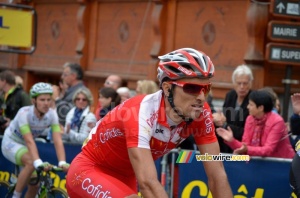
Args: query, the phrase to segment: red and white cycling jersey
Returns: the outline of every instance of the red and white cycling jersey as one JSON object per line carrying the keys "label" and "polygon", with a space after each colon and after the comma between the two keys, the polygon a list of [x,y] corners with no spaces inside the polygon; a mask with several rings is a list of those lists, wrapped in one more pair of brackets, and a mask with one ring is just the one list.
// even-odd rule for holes
{"label": "red and white cycling jersey", "polygon": [[129,158],[127,149],[136,147],[150,149],[154,160],[167,153],[181,143],[186,138],[192,134],[197,145],[212,143],[217,141],[215,134],[211,111],[209,105],[205,103],[203,111],[198,119],[188,125],[184,122],[172,129],[167,122],[167,118],[165,112],[165,106],[162,91],[159,91],[153,94],[144,96],[138,96],[130,99],[121,104],[108,113],[103,119],[98,122],[89,135],[87,143],[83,147],[83,154],[102,168],[124,175],[130,175],[134,174]]}

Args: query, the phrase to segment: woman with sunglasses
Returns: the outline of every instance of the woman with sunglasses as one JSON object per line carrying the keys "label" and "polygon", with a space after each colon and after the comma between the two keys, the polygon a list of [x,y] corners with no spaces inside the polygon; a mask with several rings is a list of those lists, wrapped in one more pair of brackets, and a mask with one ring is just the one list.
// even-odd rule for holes
{"label": "woman with sunglasses", "polygon": [[[140,95],[127,100],[112,110],[93,128],[82,149],[81,153],[76,156],[71,165],[68,173],[66,186],[70,197],[97,197],[98,195],[114,197],[137,197],[137,183],[143,197],[154,197],[167,198],[168,196],[164,188],[158,180],[154,160],[168,153],[186,138],[193,135],[200,152],[218,156],[219,150],[217,139],[215,135],[211,112],[209,106],[205,101],[211,86],[210,79],[214,74],[214,66],[209,57],[202,52],[189,48],[182,48],[159,57],[158,78],[161,90],[149,95]],[[203,162],[213,197],[218,198],[226,198],[233,197],[222,162],[218,161],[207,161]]]}
{"label": "woman with sunglasses", "polygon": [[73,98],[73,104],[75,105],[68,113],[66,117],[66,121],[64,134],[63,139],[68,142],[76,144],[82,144],[87,137],[92,128],[96,125],[96,118],[94,114],[90,111],[90,106],[93,102],[93,98],[91,93],[88,89],[82,88],[81,88],[75,92]]}

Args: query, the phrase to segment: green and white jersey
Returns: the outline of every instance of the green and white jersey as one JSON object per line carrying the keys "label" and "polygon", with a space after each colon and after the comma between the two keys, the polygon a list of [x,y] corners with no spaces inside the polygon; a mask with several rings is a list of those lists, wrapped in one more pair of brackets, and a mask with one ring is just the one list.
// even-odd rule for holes
{"label": "green and white jersey", "polygon": [[6,130],[6,133],[9,133],[19,140],[23,141],[24,140],[23,135],[28,133],[32,133],[33,137],[35,138],[39,136],[43,133],[45,129],[51,126],[52,130],[52,132],[59,132],[61,131],[58,120],[58,116],[55,110],[54,110],[50,108],[48,112],[40,119],[35,115],[34,110],[34,106],[32,105],[30,106],[22,107],[18,112],[14,119],[11,122],[9,126],[9,130]]}

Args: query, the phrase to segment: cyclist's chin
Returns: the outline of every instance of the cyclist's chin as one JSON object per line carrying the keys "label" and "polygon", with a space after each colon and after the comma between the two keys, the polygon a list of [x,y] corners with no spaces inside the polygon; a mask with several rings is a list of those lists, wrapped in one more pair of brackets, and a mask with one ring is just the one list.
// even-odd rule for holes
{"label": "cyclist's chin", "polygon": [[43,108],[40,110],[41,113],[46,114],[49,110],[49,108],[47,107]]}

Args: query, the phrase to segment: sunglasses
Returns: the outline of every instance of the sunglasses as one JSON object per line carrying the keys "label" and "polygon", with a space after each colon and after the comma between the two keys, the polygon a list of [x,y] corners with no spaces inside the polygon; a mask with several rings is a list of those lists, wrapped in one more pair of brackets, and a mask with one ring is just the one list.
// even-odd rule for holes
{"label": "sunglasses", "polygon": [[105,85],[110,86],[111,86],[117,82],[111,81],[105,81]]}
{"label": "sunglasses", "polygon": [[167,83],[173,84],[177,86],[182,87],[184,92],[188,94],[195,95],[199,95],[202,91],[206,97],[210,91],[211,87],[211,83],[205,84],[197,84],[184,82],[176,81],[171,81]]}
{"label": "sunglasses", "polygon": [[74,99],[77,101],[81,101],[86,102],[88,100],[85,98],[78,98]]}

